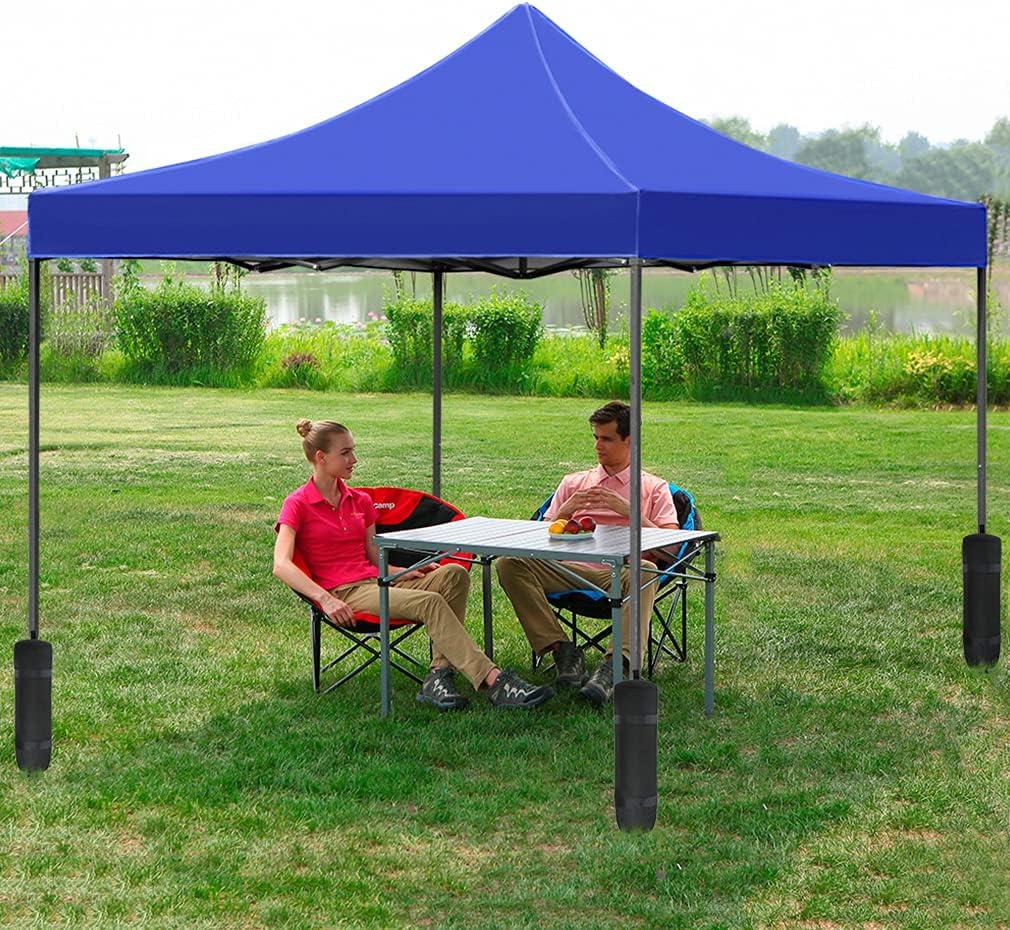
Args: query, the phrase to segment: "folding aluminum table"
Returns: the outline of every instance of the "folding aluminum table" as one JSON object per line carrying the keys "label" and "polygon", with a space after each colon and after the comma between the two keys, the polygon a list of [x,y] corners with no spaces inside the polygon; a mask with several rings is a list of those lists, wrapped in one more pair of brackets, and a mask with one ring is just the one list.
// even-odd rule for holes
{"label": "folding aluminum table", "polygon": [[[381,714],[386,717],[391,707],[389,664],[389,607],[388,586],[403,574],[447,556],[470,552],[482,564],[485,653],[493,658],[493,637],[491,613],[491,562],[502,555],[559,562],[568,561],[600,563],[609,567],[611,575],[610,591],[603,591],[559,564],[559,570],[571,574],[574,586],[585,589],[594,588],[609,598],[612,611],[614,682],[620,681],[623,675],[622,659],[621,572],[631,551],[630,528],[621,526],[598,526],[593,535],[562,540],[551,540],[546,522],[491,518],[477,516],[443,524],[376,535],[375,540],[379,555],[381,686]],[[705,637],[704,641],[705,713],[711,715],[714,704],[714,543],[720,539],[717,532],[678,530],[643,527],[641,533],[641,551],[678,548],[685,542],[701,543],[705,549]],[[389,572],[389,550],[398,548],[428,554],[409,567]],[[643,588],[648,583],[643,572]]]}

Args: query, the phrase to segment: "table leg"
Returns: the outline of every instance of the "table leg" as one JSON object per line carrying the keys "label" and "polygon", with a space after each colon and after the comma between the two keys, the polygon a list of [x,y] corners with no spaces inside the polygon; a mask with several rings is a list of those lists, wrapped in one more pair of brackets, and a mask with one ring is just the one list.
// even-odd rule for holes
{"label": "table leg", "polygon": [[615,685],[623,679],[623,663],[622,610],[620,604],[622,596],[621,585],[621,566],[614,563],[611,567],[611,584],[610,595],[612,603],[612,644],[613,680]]}
{"label": "table leg", "polygon": [[[380,662],[381,716],[385,717],[391,712],[391,693],[389,677],[389,594],[388,585],[384,583],[379,585],[380,652]],[[378,555],[379,560],[378,567],[380,581],[385,581],[388,574],[388,551],[384,548],[379,548]]]}
{"label": "table leg", "polygon": [[706,716],[711,716],[714,708],[714,611],[715,589],[714,554],[714,540],[708,540],[705,545],[705,627],[704,650],[704,711]]}
{"label": "table leg", "polygon": [[491,558],[485,557],[481,559],[482,573],[483,616],[484,626],[484,651],[486,656],[493,660],[494,656],[492,617],[492,591]]}

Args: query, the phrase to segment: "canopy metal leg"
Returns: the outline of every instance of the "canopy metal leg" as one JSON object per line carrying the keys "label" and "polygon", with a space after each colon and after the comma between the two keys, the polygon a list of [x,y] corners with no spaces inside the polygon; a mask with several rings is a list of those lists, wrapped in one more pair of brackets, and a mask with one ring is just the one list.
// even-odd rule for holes
{"label": "canopy metal leg", "polygon": [[381,698],[380,715],[384,717],[389,715],[391,708],[391,693],[389,667],[389,660],[390,634],[389,595],[388,578],[389,574],[388,551],[380,546],[378,553],[380,641],[380,680]]}
{"label": "canopy metal leg", "polygon": [[28,486],[29,496],[28,527],[29,536],[28,573],[29,588],[28,595],[28,631],[30,639],[37,639],[39,635],[38,603],[39,599],[39,506],[40,400],[41,276],[41,261],[29,260],[29,438]]}
{"label": "canopy metal leg", "polygon": [[640,625],[639,621],[641,600],[641,406],[641,304],[642,268],[639,260],[635,259],[631,261],[630,276],[629,327],[630,352],[629,365],[630,409],[630,482],[629,486],[630,504],[631,549],[629,557],[629,579],[630,589],[629,612],[629,640],[631,659],[631,678],[640,679]]}
{"label": "canopy metal leg", "polygon": [[641,595],[641,296],[642,271],[640,261],[634,258],[630,263],[631,287],[629,308],[631,421],[630,426],[630,504],[629,607],[631,679],[621,681],[618,671],[621,667],[619,656],[620,644],[616,634],[619,627],[615,622],[614,653],[614,724],[615,744],[614,806],[618,825],[623,831],[651,830],[655,824],[658,800],[658,690],[653,682],[641,679],[640,607]]}
{"label": "canopy metal leg", "polygon": [[441,497],[441,446],[442,424],[442,325],[444,273],[436,270],[433,274],[433,379],[432,482],[432,492],[434,496]]}
{"label": "canopy metal leg", "polygon": [[987,381],[986,267],[977,268],[977,519],[978,533],[964,537],[962,545],[963,607],[963,649],[966,662],[972,666],[995,664],[999,658],[1001,646],[1001,539],[997,536],[986,533],[986,461],[987,439],[986,431]]}
{"label": "canopy metal leg", "polygon": [[29,382],[29,415],[28,466],[29,488],[28,531],[28,638],[15,643],[13,656],[15,689],[14,712],[14,732],[17,765],[23,770],[36,771],[48,769],[51,760],[52,732],[51,686],[52,680],[52,644],[39,639],[39,471],[40,375],[39,354],[41,334],[41,261],[29,260],[29,337],[28,344]]}
{"label": "canopy metal leg", "polygon": [[987,371],[986,268],[977,268],[977,331],[976,336],[977,354],[977,521],[979,534],[985,534],[986,516],[986,461],[987,439]]}

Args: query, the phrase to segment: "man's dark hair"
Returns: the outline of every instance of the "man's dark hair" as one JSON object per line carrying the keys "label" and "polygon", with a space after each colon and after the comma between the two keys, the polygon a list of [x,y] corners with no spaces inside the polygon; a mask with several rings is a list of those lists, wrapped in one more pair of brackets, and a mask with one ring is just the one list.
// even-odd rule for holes
{"label": "man's dark hair", "polygon": [[630,406],[620,401],[613,401],[594,411],[589,418],[590,424],[600,425],[612,422],[617,423],[617,430],[621,439],[627,438],[630,433]]}

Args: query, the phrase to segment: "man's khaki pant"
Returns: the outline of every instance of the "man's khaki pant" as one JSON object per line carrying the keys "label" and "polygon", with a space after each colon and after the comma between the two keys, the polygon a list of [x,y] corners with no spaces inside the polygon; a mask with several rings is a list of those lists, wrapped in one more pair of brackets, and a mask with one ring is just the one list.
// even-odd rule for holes
{"label": "man's khaki pant", "polygon": [[[432,668],[451,666],[465,675],[476,690],[480,687],[495,664],[476,645],[463,624],[469,587],[469,574],[462,565],[450,564],[417,578],[397,583],[389,588],[389,613],[391,618],[406,619],[423,623],[433,646]],[[333,588],[331,593],[357,611],[379,614],[379,589],[375,578]]]}
{"label": "man's khaki pant", "polygon": [[[547,600],[547,594],[570,590],[577,585],[574,579],[557,568],[558,563],[525,558],[501,557],[495,563],[499,580],[512,605],[534,651],[539,655],[554,643],[568,639]],[[560,564],[609,593],[611,583],[610,568],[592,568],[585,564],[565,561]],[[640,602],[640,647],[644,647],[647,641],[656,586],[654,582],[642,588]],[[627,603],[622,609],[622,655],[630,661],[630,629],[628,621],[629,610]],[[621,583],[622,595],[627,596],[630,589],[630,570],[625,566],[621,571]],[[654,571],[656,567],[654,563],[642,560],[642,568]],[[642,571],[642,582],[656,576]]]}

